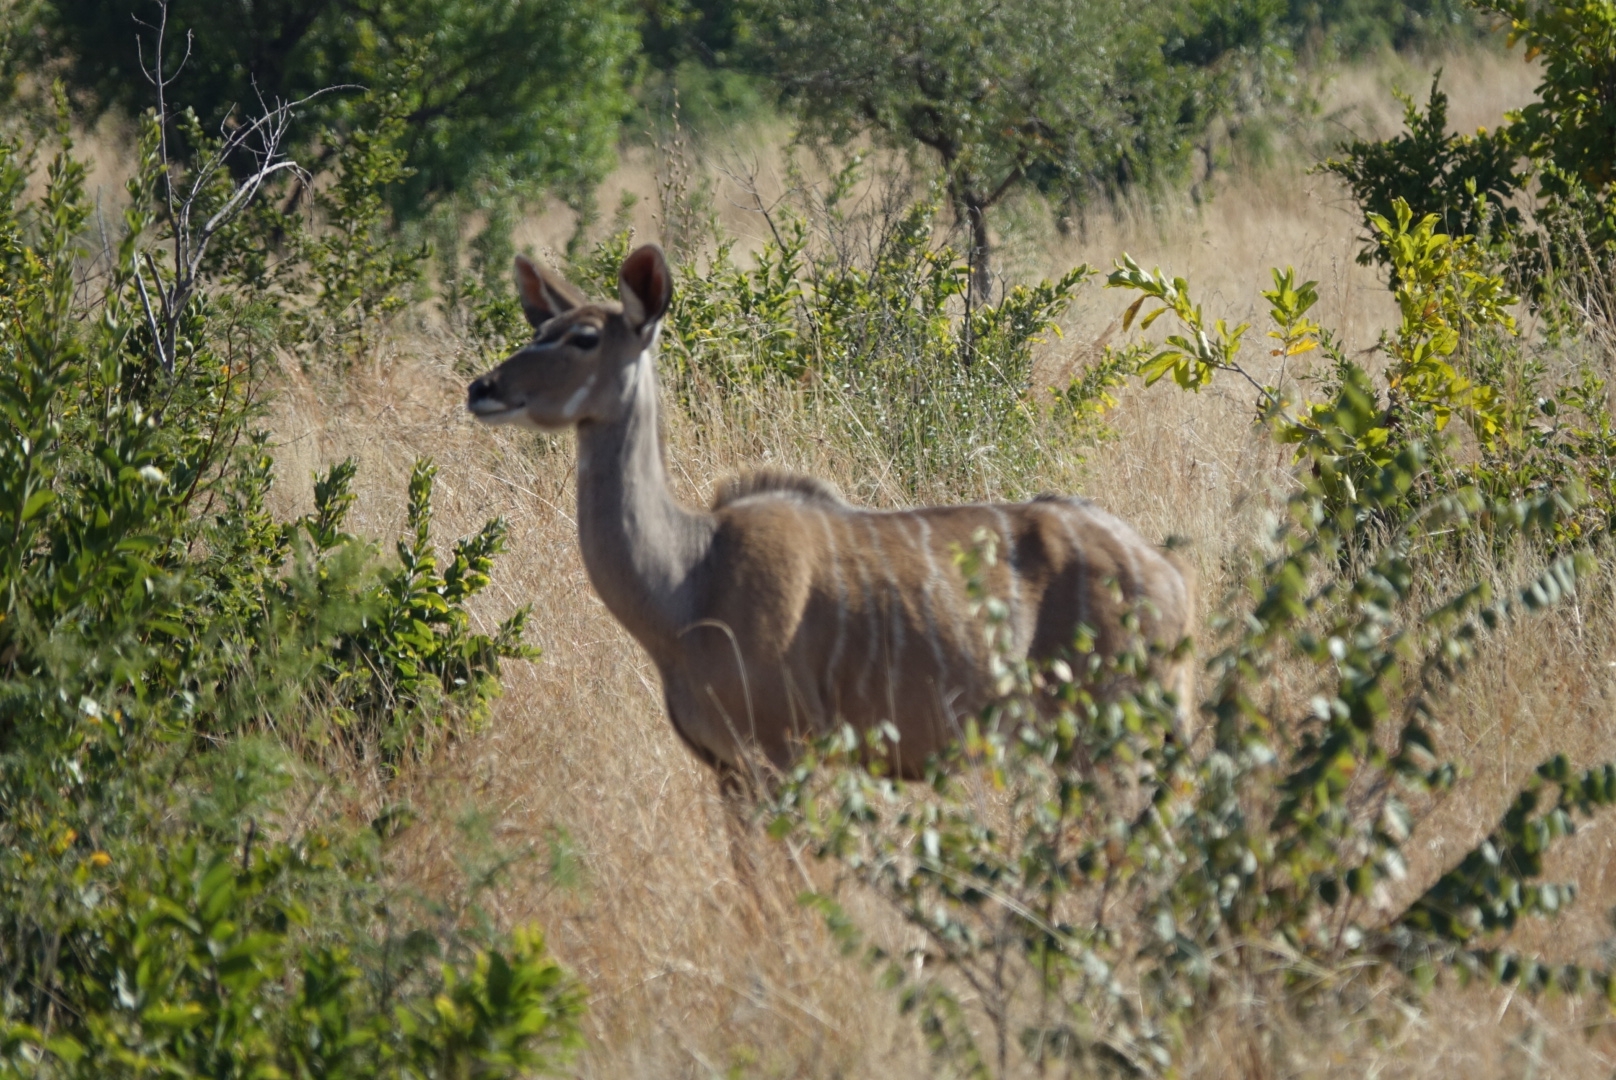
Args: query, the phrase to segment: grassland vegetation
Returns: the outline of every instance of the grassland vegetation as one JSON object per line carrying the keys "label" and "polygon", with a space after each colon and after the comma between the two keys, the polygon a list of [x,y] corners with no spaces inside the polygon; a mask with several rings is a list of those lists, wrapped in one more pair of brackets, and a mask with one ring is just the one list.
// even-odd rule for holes
{"label": "grassland vegetation", "polygon": [[[1140,375],[1197,392],[1219,377],[1244,376],[1255,392],[1253,415],[1303,466],[1269,557],[1252,568],[1238,612],[1214,622],[1205,711],[1213,744],[1198,751],[1174,735],[1174,700],[1147,679],[1144,653],[1104,662],[1080,640],[1073,663],[1002,665],[1003,700],[967,729],[956,754],[925,786],[897,783],[849,731],[825,739],[777,795],[771,831],[800,842],[880,898],[919,934],[906,954],[870,946],[831,892],[809,895],[843,940],[884,971],[942,1064],[969,1076],[1170,1074],[1220,1001],[1284,1001],[1283,1009],[1312,1009],[1312,997],[1391,974],[1411,1001],[1445,969],[1542,992],[1613,994],[1616,978],[1604,965],[1546,963],[1489,941],[1527,915],[1557,916],[1576,885],[1541,879],[1547,848],[1616,799],[1616,763],[1575,771],[1563,755],[1545,759],[1485,839],[1424,891],[1391,903],[1386,888],[1407,878],[1406,844],[1459,772],[1432,734],[1448,692],[1490,631],[1570,598],[1609,550],[1603,534],[1576,519],[1583,489],[1573,474],[1540,491],[1485,494],[1476,473],[1497,492],[1499,469],[1453,462],[1449,420],[1462,415],[1477,443],[1507,459],[1500,395],[1456,373],[1450,361],[1469,348],[1498,347],[1486,330],[1514,331],[1502,278],[1473,270],[1477,256],[1398,204],[1398,221],[1376,223],[1398,281],[1402,325],[1382,343],[1391,363],[1377,379],[1342,354],[1309,315],[1315,286],[1276,269],[1267,299],[1276,356],[1334,353],[1322,400],[1297,413],[1278,386],[1259,383],[1239,360],[1244,327],[1207,321],[1186,284],[1121,261],[1107,284],[1139,293],[1123,321],[1175,318],[1186,331],[1131,349]],[[1543,551],[1547,566],[1518,587],[1495,596],[1488,554],[1520,545]],[[1271,1013],[1242,1010],[1238,1020],[1254,1059],[1274,1060]],[[1264,691],[1282,662],[1302,681],[1296,716]],[[977,589],[977,614],[992,641],[1008,609]],[[997,554],[987,539],[958,557],[967,583]],[[1121,678],[1145,688],[1116,702],[1093,692]]]}
{"label": "grassland vegetation", "polygon": [[[1616,62],[1616,16],[1603,5],[1546,5],[1491,3],[1479,7],[1508,26],[1508,45],[1521,45],[1528,60],[1542,59],[1542,78],[1534,101],[1513,112],[1495,130],[1466,135],[1447,131],[1448,99],[1434,79],[1424,112],[1405,98],[1405,133],[1387,140],[1355,140],[1323,166],[1345,179],[1366,214],[1389,215],[1394,200],[1403,199],[1417,215],[1438,214],[1450,234],[1474,236],[1521,264],[1516,273],[1541,298],[1541,284],[1560,277],[1568,288],[1587,272],[1597,279],[1616,240],[1611,197],[1616,188],[1611,91]],[[1378,245],[1370,244],[1363,257],[1381,257]],[[1521,203],[1530,205],[1530,216],[1523,215]]]}
{"label": "grassland vegetation", "polygon": [[[1116,201],[1038,242],[1053,268],[975,288],[977,235],[959,243],[958,181],[943,158],[892,152],[912,131],[750,170],[712,163],[710,137],[622,182],[652,189],[608,227],[557,226],[551,256],[592,293],[609,289],[637,228],[660,230],[679,275],[661,345],[669,471],[685,499],[757,462],[809,471],[878,507],[1082,490],[1154,535],[1187,534],[1212,612],[1196,633],[1203,735],[1186,743],[1143,651],[1100,661],[1082,638],[1059,663],[1000,666],[1001,693],[925,783],[897,783],[882,767],[882,745],[827,731],[767,796],[738,864],[710,779],[668,730],[654,672],[588,594],[565,501],[571,457],[550,437],[476,431],[458,415],[463,382],[526,338],[501,263],[535,235],[485,171],[426,225],[400,223],[399,192],[449,191],[417,147],[409,114],[449,81],[340,101],[329,143],[292,138],[284,153],[321,163],[314,185],[288,167],[219,219],[249,180],[209,123],[168,107],[136,128],[123,195],[93,198],[66,130],[14,125],[0,155],[0,457],[0,1075],[597,1076],[1497,1075],[1610,1073],[1612,801],[1609,653],[1616,636],[1608,534],[1616,513],[1610,274],[1593,86],[1609,63],[1598,12],[1555,4],[1516,13],[1542,63],[1542,94],[1484,139],[1449,135],[1439,87],[1399,139],[1358,141],[1323,175],[1278,168],[1184,211],[1169,204],[1189,148],[1255,48],[1279,62],[1302,24],[1349,39],[1358,9],[1175,9],[1186,53],[1119,16],[1036,40],[955,4],[916,25],[957,68],[951,105],[1013,106],[1014,79],[970,97],[966,70],[986,57],[1014,76],[1047,69],[1006,59],[1070,33],[1117,34],[1138,65],[1071,72],[1150,146],[1069,142],[1104,167],[1066,172],[1005,142],[981,155],[1050,223],[1082,193]],[[647,8],[646,62],[681,79],[746,69],[757,43],[826,13],[771,4]],[[980,585],[999,552],[985,536],[954,560],[987,639],[1003,634],[1004,604]],[[403,73],[426,39],[370,8],[377,69]],[[805,117],[831,137],[875,122],[856,110]],[[1405,24],[1451,23],[1444,8],[1406,8]],[[490,11],[445,15],[446,41]],[[1157,96],[1118,95],[1120,70]],[[1154,270],[1146,246],[1195,271]],[[985,144],[1024,129],[968,129]]]}

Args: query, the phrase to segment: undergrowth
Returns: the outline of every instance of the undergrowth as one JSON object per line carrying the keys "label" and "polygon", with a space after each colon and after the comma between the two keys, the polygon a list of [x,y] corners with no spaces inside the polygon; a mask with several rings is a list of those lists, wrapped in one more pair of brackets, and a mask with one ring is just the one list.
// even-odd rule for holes
{"label": "undergrowth", "polygon": [[[1256,1068],[1278,1067],[1289,1017],[1386,985],[1413,1008],[1444,971],[1538,993],[1616,997],[1616,973],[1599,964],[1552,962],[1510,950],[1500,939],[1526,917],[1556,918],[1576,897],[1576,883],[1543,880],[1546,852],[1616,800],[1616,763],[1574,768],[1563,755],[1548,755],[1481,842],[1422,892],[1393,903],[1425,824],[1461,770],[1437,742],[1450,687],[1502,629],[1573,597],[1608,559],[1610,507],[1600,457],[1560,456],[1521,486],[1518,462],[1535,451],[1526,422],[1542,406],[1520,390],[1536,370],[1531,343],[1518,342],[1504,279],[1470,238],[1448,236],[1400,202],[1374,225],[1392,275],[1402,320],[1379,344],[1388,361],[1371,375],[1310,317],[1317,287],[1276,269],[1267,299],[1278,379],[1262,383],[1240,359],[1247,328],[1207,317],[1185,281],[1120,260],[1107,285],[1138,293],[1123,323],[1176,320],[1178,331],[1113,352],[1148,383],[1170,377],[1189,393],[1234,376],[1254,392],[1254,421],[1294,452],[1298,488],[1270,545],[1201,644],[1209,683],[1197,703],[1211,734],[1190,746],[1175,733],[1175,700],[1152,682],[1143,649],[1102,662],[1083,635],[1052,664],[999,661],[1002,698],[968,721],[961,741],[919,785],[890,777],[879,731],[866,746],[848,729],[819,741],[770,800],[771,832],[831,863],[837,887],[804,895],[845,945],[875,966],[945,1067],[963,1075],[1176,1075],[1211,1015],[1228,1009]],[[874,945],[842,900],[853,882],[914,929],[919,943],[900,953]],[[1006,606],[982,590],[980,569],[998,554],[988,536],[956,558],[990,643]],[[1494,593],[1498,560],[1523,557],[1542,568],[1515,588]],[[1119,698],[1097,694],[1120,676],[1142,689]],[[1301,358],[1311,353],[1327,362],[1316,377]]]}
{"label": "undergrowth", "polygon": [[275,301],[220,287],[200,258],[209,237],[222,257],[255,235],[214,231],[243,188],[215,165],[181,205],[158,198],[176,190],[176,172],[149,138],[119,235],[94,255],[82,165],[63,136],[45,164],[42,194],[26,197],[36,151],[12,140],[0,146],[0,751],[0,1074],[11,1076],[512,1076],[560,1066],[577,1045],[582,992],[548,955],[538,930],[490,931],[475,921],[434,919],[388,881],[381,858],[390,827],[303,813],[299,796],[331,786],[320,765],[368,761],[382,783],[393,766],[475,726],[497,692],[500,659],[527,656],[520,611],[490,636],[473,633],[464,603],[485,587],[504,536],[499,521],[457,544],[443,564],[429,537],[432,466],[419,461],[410,485],[410,528],[394,562],[342,529],[354,466],[340,463],[318,482],[313,513],[281,523],[265,508],[273,461],[258,422]]}

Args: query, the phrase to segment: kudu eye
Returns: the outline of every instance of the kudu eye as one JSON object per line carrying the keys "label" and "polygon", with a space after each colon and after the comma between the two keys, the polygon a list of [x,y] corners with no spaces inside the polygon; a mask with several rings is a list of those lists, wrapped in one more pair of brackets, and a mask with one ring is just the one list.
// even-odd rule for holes
{"label": "kudu eye", "polygon": [[568,337],[569,343],[582,350],[591,350],[599,344],[600,334],[598,330],[591,328],[577,328]]}

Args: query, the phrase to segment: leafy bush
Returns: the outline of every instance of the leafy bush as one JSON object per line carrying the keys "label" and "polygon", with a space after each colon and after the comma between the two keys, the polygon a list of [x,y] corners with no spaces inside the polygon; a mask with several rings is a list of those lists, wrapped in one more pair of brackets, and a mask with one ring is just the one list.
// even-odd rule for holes
{"label": "leafy bush", "polygon": [[[1576,772],[1562,756],[1545,761],[1487,838],[1423,893],[1395,905],[1388,887],[1404,878],[1419,825],[1458,773],[1436,744],[1445,691],[1500,627],[1567,599],[1596,565],[1585,539],[1572,548],[1576,487],[1489,497],[1452,461],[1442,435],[1450,416],[1462,416],[1482,444],[1503,447],[1508,429],[1495,395],[1454,368],[1480,333],[1510,331],[1502,281],[1470,266],[1467,248],[1399,205],[1397,220],[1378,223],[1400,281],[1401,328],[1382,342],[1391,359],[1383,386],[1334,350],[1331,335],[1306,317],[1316,291],[1277,270],[1269,299],[1275,355],[1336,354],[1330,400],[1294,414],[1282,387],[1258,384],[1237,359],[1244,328],[1208,321],[1183,282],[1121,262],[1109,284],[1141,293],[1126,317],[1173,315],[1186,331],[1126,352],[1149,381],[1167,377],[1195,391],[1226,371],[1258,386],[1259,416],[1298,451],[1298,486],[1271,547],[1218,623],[1201,710],[1211,721],[1210,746],[1185,746],[1175,732],[1176,702],[1148,679],[1150,657],[1142,650],[1102,662],[1081,635],[1067,657],[1041,666],[1000,660],[1001,699],[967,724],[963,740],[923,785],[887,777],[879,734],[866,747],[848,730],[823,739],[772,798],[773,832],[807,846],[915,929],[925,943],[897,955],[871,945],[832,892],[807,896],[846,943],[880,967],[940,1059],[967,1076],[1015,1076],[1023,1064],[1075,1074],[1172,1075],[1214,1012],[1235,1023],[1256,1067],[1276,1053],[1279,1002],[1302,1012],[1321,1000],[1385,989],[1412,996],[1446,970],[1539,991],[1616,995],[1616,974],[1510,954],[1495,939],[1525,915],[1555,917],[1574,897],[1574,885],[1542,880],[1545,851],[1583,818],[1616,802],[1616,764]],[[1521,587],[1495,598],[1485,562],[1455,560],[1461,536],[1531,552],[1544,568]],[[1005,608],[979,586],[996,552],[986,538],[958,558],[989,641]],[[1092,689],[1119,676],[1140,690],[1103,701]]]}
{"label": "leafy bush", "polygon": [[[745,267],[732,258],[732,245],[720,235],[705,266],[692,257],[680,261],[673,305],[661,339],[661,361],[685,404],[695,407],[708,397],[724,400],[751,386],[773,382],[799,385],[852,453],[897,466],[897,475],[913,492],[935,489],[1013,492],[1036,482],[1042,440],[1051,429],[1098,431],[1096,403],[1124,377],[1119,363],[1101,364],[1054,391],[1033,384],[1036,348],[1051,335],[1092,268],[1080,265],[1057,280],[1012,288],[994,305],[968,305],[969,261],[934,240],[937,202],[910,198],[900,186],[876,206],[854,206],[848,196],[861,165],[855,157],[838,175],[821,201],[800,209],[779,206],[766,214],[772,237]],[[629,245],[626,232],[597,247],[576,272],[596,289],[615,289],[617,268]],[[822,234],[811,229],[810,221],[826,223]]]}
{"label": "leafy bush", "polygon": [[[1084,1074],[1169,1075],[1212,1010],[1247,1001],[1236,1019],[1256,1061],[1271,1055],[1272,1002],[1299,1007],[1391,974],[1412,991],[1446,967],[1540,989],[1616,990],[1610,972],[1548,966],[1488,949],[1488,934],[1527,914],[1553,916],[1572,898],[1573,886],[1541,881],[1543,851],[1581,817],[1613,802],[1612,766],[1574,774],[1562,758],[1547,762],[1486,841],[1410,905],[1384,913],[1385,883],[1403,879],[1411,836],[1456,769],[1438,754],[1430,724],[1450,680],[1493,627],[1567,596],[1589,560],[1563,558],[1514,596],[1495,601],[1477,584],[1413,612],[1421,532],[1406,528],[1363,557],[1341,562],[1356,527],[1351,514],[1329,515],[1319,484],[1292,498],[1279,552],[1250,579],[1250,603],[1225,625],[1234,638],[1212,657],[1213,684],[1202,706],[1216,719],[1213,749],[1197,756],[1173,739],[1174,703],[1153,686],[1120,701],[1098,702],[1088,688],[1107,673],[1142,678],[1147,656],[1122,656],[1111,669],[1083,648],[1045,669],[1006,664],[1007,696],[968,725],[961,746],[925,785],[904,785],[860,764],[868,752],[850,732],[825,740],[776,795],[772,828],[831,861],[923,936],[925,944],[896,955],[871,947],[831,893],[810,896],[850,948],[862,949],[896,987],[938,1056],[967,1075],[1015,1076],[1017,1061]],[[1552,500],[1488,505],[1471,489],[1423,508],[1420,525],[1465,530],[1551,527],[1559,509]],[[1298,711],[1269,691],[1277,663],[1294,656],[1313,674]],[[1387,466],[1361,505],[1374,510],[1380,493],[1400,499],[1421,464],[1414,452]]]}
{"label": "leafy bush", "polygon": [[[425,459],[416,462],[409,485],[408,538],[397,543],[398,567],[382,569],[365,601],[366,618],[359,627],[340,636],[331,646],[323,677],[334,697],[336,722],[366,745],[373,745],[388,762],[432,746],[434,730],[457,720],[460,726],[480,724],[487,717],[489,702],[499,694],[499,660],[539,655],[521,641],[528,609],[520,609],[489,635],[471,633],[465,603],[488,585],[494,559],[503,549],[506,526],[496,518],[475,535],[457,541],[442,573],[429,534],[434,466]],[[306,531],[316,565],[340,559],[341,548],[356,541],[339,532],[348,503],[347,484],[355,471],[351,460],[333,467],[316,489],[316,516],[299,523]]]}
{"label": "leafy bush", "polygon": [[[1150,385],[1170,373],[1181,387],[1197,392],[1221,371],[1240,375],[1258,391],[1258,414],[1275,422],[1278,441],[1298,445],[1297,456],[1312,468],[1330,513],[1353,512],[1362,528],[1397,523],[1425,498],[1448,490],[1461,472],[1473,480],[1485,478],[1488,468],[1467,472],[1454,464],[1443,435],[1454,416],[1461,416],[1485,454],[1503,454],[1518,440],[1523,418],[1510,408],[1496,379],[1483,378],[1483,346],[1493,347],[1514,333],[1515,321],[1507,310],[1516,301],[1473,240],[1439,233],[1435,214],[1414,222],[1407,203],[1394,202],[1394,220],[1373,216],[1380,256],[1391,268],[1401,319],[1395,332],[1383,333],[1379,347],[1388,357],[1381,390],[1365,369],[1340,353],[1330,335],[1307,317],[1318,296],[1311,281],[1297,285],[1293,271],[1273,272],[1275,288],[1267,292],[1277,354],[1286,360],[1321,348],[1334,366],[1323,382],[1324,400],[1292,413],[1281,367],[1279,385],[1261,385],[1237,360],[1246,325],[1230,328],[1220,319],[1210,326],[1182,280],[1146,272],[1125,255],[1107,285],[1141,292],[1124,316],[1125,329],[1148,300],[1161,304],[1141,321],[1141,329],[1164,314],[1171,313],[1188,333],[1168,336],[1163,346],[1131,346],[1126,353]],[[1417,444],[1436,457],[1432,469],[1400,502],[1381,496],[1372,506],[1362,500],[1400,456]]]}
{"label": "leafy bush", "polygon": [[1616,78],[1616,12],[1605,4],[1571,3],[1528,4],[1517,0],[1498,0],[1481,6],[1509,21],[1509,43],[1523,43],[1527,59],[1542,57],[1544,77],[1536,91],[1537,100],[1510,116],[1506,130],[1514,146],[1535,165],[1542,216],[1550,221],[1565,216],[1578,224],[1593,247],[1608,254],[1616,239],[1616,125],[1609,89]]}
{"label": "leafy bush", "polygon": [[1288,0],[1283,19],[1285,27],[1314,59],[1331,61],[1362,56],[1386,48],[1403,51],[1438,48],[1482,37],[1488,27],[1475,8],[1464,0]]}
{"label": "leafy bush", "polygon": [[[464,602],[485,586],[503,531],[496,521],[459,545],[441,574],[428,535],[432,468],[420,462],[412,479],[410,527],[397,567],[378,563],[374,547],[341,533],[352,464],[335,467],[318,485],[314,514],[279,524],[264,509],[273,466],[253,425],[262,383],[250,300],[213,295],[205,276],[182,294],[146,232],[160,158],[148,156],[134,181],[123,233],[99,266],[86,261],[84,171],[63,146],[49,162],[40,198],[27,200],[31,154],[0,143],[0,771],[0,1074],[39,1077],[133,1075],[508,1076],[561,1063],[576,1044],[581,995],[534,934],[484,935],[440,920],[428,931],[388,894],[372,832],[289,812],[290,787],[315,783],[320,732],[309,720],[334,700],[353,740],[392,761],[431,744],[435,727],[481,714],[497,686],[499,658],[524,655],[521,612],[492,636],[471,634]],[[171,336],[147,315],[149,290],[186,300],[174,309]]]}
{"label": "leafy bush", "polygon": [[[1449,235],[1504,239],[1515,234],[1522,224],[1520,209],[1509,204],[1524,179],[1516,170],[1519,155],[1515,144],[1505,131],[1472,135],[1449,134],[1447,119],[1448,96],[1440,90],[1440,71],[1433,79],[1426,110],[1422,113],[1409,96],[1400,94],[1407,133],[1385,141],[1356,140],[1342,148],[1344,157],[1327,160],[1322,167],[1344,179],[1364,214],[1392,218],[1399,200],[1422,215],[1435,215],[1440,231]],[[1358,259],[1365,263],[1386,258],[1385,250],[1373,234]]]}
{"label": "leafy bush", "polygon": [[[342,341],[353,352],[362,351],[378,320],[407,306],[430,250],[426,244],[406,248],[393,233],[383,194],[393,186],[409,179],[416,171],[406,165],[407,155],[398,145],[403,135],[404,122],[391,115],[373,130],[352,132],[343,144],[332,148],[336,164],[331,185],[314,196],[315,208],[326,224],[325,229],[290,228],[285,231],[298,248],[283,265],[305,269],[317,287],[317,299],[312,308],[297,312],[296,337],[310,351]],[[294,292],[305,295],[310,291],[305,285]]]}
{"label": "leafy bush", "polygon": [[0,1076],[85,1077],[128,1075],[407,1077],[511,1076],[552,1069],[580,1044],[574,1020],[582,1009],[581,994],[544,950],[542,935],[519,929],[506,949],[481,950],[463,971],[448,963],[429,964],[412,977],[381,981],[343,945],[297,945],[310,930],[311,914],[298,898],[339,871],[314,836],[312,845],[271,844],[259,852],[216,851],[209,857],[193,843],[163,853],[161,863],[125,870],[107,853],[92,854],[78,876],[85,891],[112,893],[93,905],[89,926],[71,928],[94,952],[72,959],[78,975],[67,1002],[82,1012],[75,1022],[63,1017],[47,1029],[19,1023],[0,1024]]}
{"label": "leafy bush", "polygon": [[[1446,132],[1446,99],[1435,82],[1424,114],[1405,98],[1406,133],[1382,142],[1358,140],[1344,147],[1344,155],[1321,166],[1347,181],[1365,214],[1387,215],[1394,198],[1404,199],[1418,218],[1435,213],[1451,235],[1469,234],[1515,250],[1523,278],[1532,282],[1578,261],[1577,254],[1587,251],[1606,267],[1616,238],[1616,141],[1608,89],[1616,75],[1616,15],[1607,4],[1562,2],[1531,4],[1509,0],[1475,0],[1478,10],[1509,22],[1509,44],[1524,43],[1527,60],[1543,57],[1543,77],[1532,104],[1511,113],[1495,132],[1466,136]],[[1541,262],[1543,243],[1530,241],[1517,202],[1530,195],[1535,227],[1544,233],[1550,265]],[[1530,167],[1515,171],[1522,157]]]}

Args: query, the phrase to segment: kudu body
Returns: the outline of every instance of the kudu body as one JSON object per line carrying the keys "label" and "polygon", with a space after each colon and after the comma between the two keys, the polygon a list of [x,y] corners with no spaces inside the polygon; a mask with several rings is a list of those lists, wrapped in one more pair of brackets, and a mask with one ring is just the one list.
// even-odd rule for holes
{"label": "kudu body", "polygon": [[[992,655],[955,556],[986,531],[997,547],[997,559],[982,570],[984,591],[1004,602],[1010,655],[1054,659],[1070,650],[1081,626],[1090,629],[1099,654],[1111,655],[1127,642],[1124,614],[1135,610],[1146,639],[1170,648],[1192,629],[1194,582],[1182,565],[1107,512],[1080,500],[1044,497],[1027,503],[874,511],[849,505],[818,480],[764,472],[728,482],[707,512],[678,504],[668,484],[658,430],[658,390],[652,355],[659,324],[671,298],[671,274],[660,250],[649,245],[632,252],[620,270],[621,303],[589,303],[563,280],[519,258],[516,279],[535,340],[469,386],[468,409],[483,422],[577,429],[578,530],[588,576],[606,606],[647,651],[661,674],[669,717],[683,740],[724,779],[738,779],[759,752],[776,766],[788,765],[802,739],[844,721],[864,730],[889,721],[900,735],[894,750],[900,772],[914,776],[992,696]],[[1182,656],[1158,674],[1184,704],[1190,702],[1191,660]]]}

